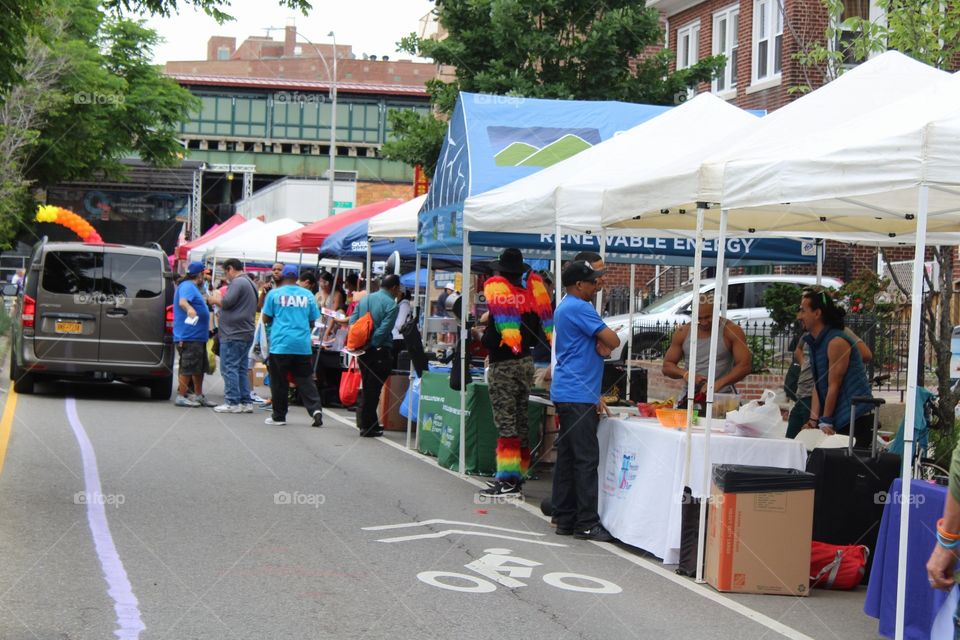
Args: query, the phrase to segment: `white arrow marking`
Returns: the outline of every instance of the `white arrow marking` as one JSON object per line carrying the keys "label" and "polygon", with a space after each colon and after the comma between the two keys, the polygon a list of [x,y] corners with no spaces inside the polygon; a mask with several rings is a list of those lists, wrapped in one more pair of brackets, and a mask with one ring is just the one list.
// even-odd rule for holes
{"label": "white arrow marking", "polygon": [[525,535],[538,536],[544,536],[545,534],[536,532],[517,530],[506,528],[460,521],[453,521],[442,519],[430,519],[418,522],[405,523],[367,527],[362,528],[362,530],[374,531],[415,527],[436,524],[459,525],[507,532]]}
{"label": "white arrow marking", "polygon": [[456,529],[450,529],[439,532],[397,537],[376,540],[379,542],[389,543],[410,541],[417,540],[441,538],[451,534],[467,535],[471,536],[488,537],[557,547],[565,547],[568,545],[563,544],[530,539],[491,533],[473,531]]}

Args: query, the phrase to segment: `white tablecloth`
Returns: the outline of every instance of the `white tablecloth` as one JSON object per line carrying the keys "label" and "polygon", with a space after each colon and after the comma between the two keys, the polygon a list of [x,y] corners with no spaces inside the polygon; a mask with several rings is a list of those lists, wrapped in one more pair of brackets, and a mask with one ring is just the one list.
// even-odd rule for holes
{"label": "white tablecloth", "polygon": [[[603,524],[616,538],[653,554],[668,564],[676,564],[679,560],[681,532],[681,503],[683,492],[683,467],[686,455],[687,435],[684,431],[664,428],[654,419],[624,419],[608,418],[600,421],[598,434],[600,447],[599,490],[599,513]],[[713,432],[710,441],[710,464],[739,464],[804,469],[807,455],[802,443],[786,439],[743,438]],[[692,437],[690,487],[694,497],[703,498],[709,494],[709,487],[703,484],[704,433],[695,431]]]}

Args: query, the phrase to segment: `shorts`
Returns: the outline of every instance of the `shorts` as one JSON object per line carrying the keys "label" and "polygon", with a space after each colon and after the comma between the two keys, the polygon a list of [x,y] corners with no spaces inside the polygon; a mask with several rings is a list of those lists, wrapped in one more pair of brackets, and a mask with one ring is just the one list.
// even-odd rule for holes
{"label": "shorts", "polygon": [[179,375],[189,376],[202,375],[206,372],[208,362],[207,355],[207,343],[199,341],[183,341],[177,343],[177,350],[180,356],[179,365]]}

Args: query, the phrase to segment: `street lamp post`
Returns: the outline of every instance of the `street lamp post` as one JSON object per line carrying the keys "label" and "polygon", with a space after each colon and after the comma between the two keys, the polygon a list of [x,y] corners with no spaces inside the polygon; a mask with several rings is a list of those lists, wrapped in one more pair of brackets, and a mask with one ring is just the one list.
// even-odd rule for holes
{"label": "street lamp post", "polygon": [[334,53],[332,70],[319,47],[302,34],[297,32],[298,36],[303,38],[313,47],[323,63],[330,81],[331,117],[329,151],[329,177],[328,198],[327,217],[334,214],[334,197],[336,150],[336,127],[337,105],[337,57],[335,33],[331,31],[326,35],[333,38],[333,53]]}

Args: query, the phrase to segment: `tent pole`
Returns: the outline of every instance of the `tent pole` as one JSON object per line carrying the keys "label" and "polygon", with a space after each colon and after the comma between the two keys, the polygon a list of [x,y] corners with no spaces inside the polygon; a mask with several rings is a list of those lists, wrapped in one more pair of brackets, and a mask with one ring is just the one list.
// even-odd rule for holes
{"label": "tent pole", "polygon": [[368,236],[367,240],[366,259],[365,266],[366,270],[365,274],[367,282],[366,283],[366,289],[368,294],[371,292],[372,282],[371,266],[372,262],[372,244]]}
{"label": "tent pole", "polygon": [[920,345],[923,290],[923,275],[926,241],[928,205],[928,185],[922,184],[919,190],[917,212],[915,256],[913,267],[911,295],[910,342],[907,379],[906,407],[904,419],[904,433],[902,463],[902,482],[900,507],[899,556],[897,576],[896,616],[895,635],[896,640],[902,640],[904,636],[905,597],[909,524],[911,497],[911,488],[912,466],[914,451],[914,439],[918,373],[920,369],[922,355],[914,345]]}
{"label": "tent pole", "polygon": [[[425,293],[425,299],[424,303],[425,311],[421,326],[421,331],[425,331],[426,325],[426,318],[431,315],[431,311],[430,307],[431,303],[432,287],[432,254],[427,254],[427,283]],[[419,442],[421,425],[420,412],[420,396],[418,393],[417,408],[417,428],[414,440],[414,447],[419,451]]]}
{"label": "tent pole", "polygon": [[630,327],[627,333],[628,346],[627,344],[625,398],[629,402],[631,387],[633,348],[632,332],[635,309],[635,297],[634,293],[635,287],[635,263],[630,263],[629,290],[629,308],[628,327]]}
{"label": "tent pole", "polygon": [[825,241],[819,237],[816,241],[816,283],[818,287],[822,285]]}
{"label": "tent pole", "polygon": [[[562,256],[561,233],[561,226],[557,217],[555,220],[555,269],[554,273],[555,299],[554,309],[559,307],[564,289],[562,285]],[[556,325],[554,325],[554,332],[551,344],[551,362],[550,367],[551,375],[555,371],[556,361],[556,348],[557,336]]]}
{"label": "tent pole", "polygon": [[[606,228],[601,229],[600,244],[600,248],[599,253],[604,264],[606,263],[606,244],[607,232]],[[603,302],[604,290],[601,288],[596,297],[596,312],[602,317]]]}
{"label": "tent pole", "polygon": [[[461,312],[459,341],[460,345],[461,361],[454,365],[465,367],[463,373],[469,370],[469,357],[467,346],[468,329],[467,321],[470,311],[470,256],[469,231],[464,230],[462,251],[463,259],[463,273],[461,297]],[[458,471],[460,475],[465,475],[466,435],[466,376],[461,374],[460,395],[460,428],[459,451],[459,466]]]}
{"label": "tent pole", "polygon": [[[717,299],[719,295],[722,305],[727,297],[726,278],[722,278],[723,288],[718,288],[715,284],[714,293],[714,301],[711,322],[711,333],[704,424],[704,445],[703,490],[709,494],[711,467],[710,449],[711,423],[713,415],[714,389],[716,377],[716,362],[719,342],[722,338],[722,330],[720,326],[720,306]],[[703,583],[703,563],[705,548],[706,518],[708,502],[706,498],[700,501],[696,582]],[[727,209],[721,209],[717,245],[716,270],[718,275],[725,273],[725,250],[727,219]]]}
{"label": "tent pole", "polygon": [[686,450],[683,479],[684,487],[690,487],[690,470],[692,447],[692,415],[694,408],[694,399],[696,384],[696,377],[698,318],[700,303],[700,288],[702,264],[703,233],[704,221],[704,209],[698,206],[695,245],[694,270],[692,289],[692,303],[690,327],[690,343],[687,366],[688,378],[686,387],[687,399],[687,409]]}
{"label": "tent pole", "polygon": [[[415,278],[412,312],[416,319],[419,309],[419,297],[420,287],[419,276],[421,261],[421,254],[418,250],[415,257],[415,268],[414,272]],[[405,447],[410,450],[412,425],[412,407],[408,404],[408,412],[407,421]],[[409,369],[409,382],[407,396],[409,398],[412,392],[412,388],[415,377],[415,371],[412,360]]]}

